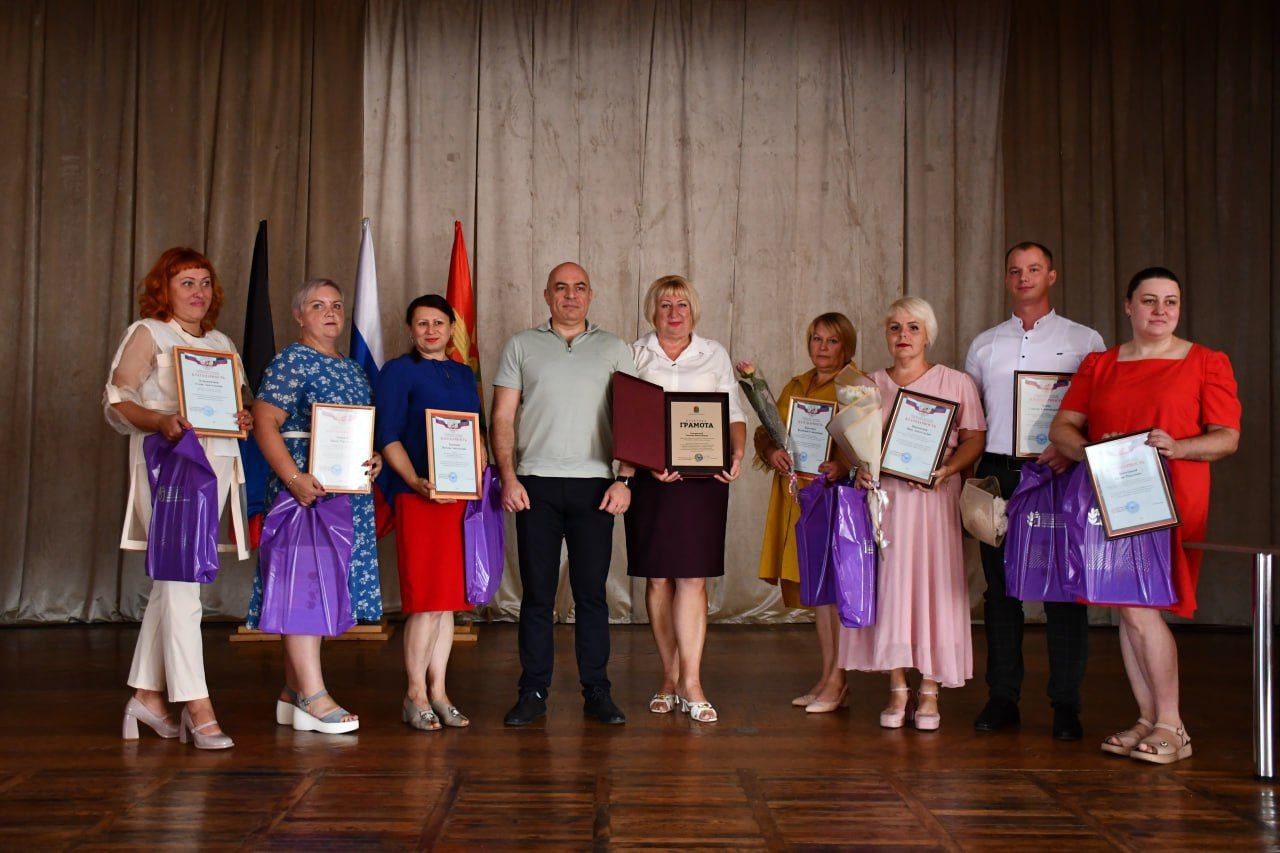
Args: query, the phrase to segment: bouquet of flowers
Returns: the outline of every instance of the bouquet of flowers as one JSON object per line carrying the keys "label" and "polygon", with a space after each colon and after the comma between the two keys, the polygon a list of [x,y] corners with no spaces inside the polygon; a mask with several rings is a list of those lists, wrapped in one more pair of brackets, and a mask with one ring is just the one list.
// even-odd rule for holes
{"label": "bouquet of flowers", "polygon": [[867,467],[874,485],[867,495],[867,502],[877,543],[882,550],[889,544],[883,534],[882,525],[884,512],[889,503],[888,495],[879,485],[882,443],[882,406],[879,388],[855,383],[861,374],[850,365],[834,378],[837,388],[837,399],[841,407],[828,426],[828,430],[837,444],[852,461]]}
{"label": "bouquet of flowers", "polygon": [[[780,418],[776,399],[771,391],[765,378],[757,369],[753,362],[743,360],[735,365],[739,379],[739,385],[756,415],[774,443],[789,453],[794,453],[794,447]],[[793,470],[790,477],[791,496],[795,496],[796,477]]]}

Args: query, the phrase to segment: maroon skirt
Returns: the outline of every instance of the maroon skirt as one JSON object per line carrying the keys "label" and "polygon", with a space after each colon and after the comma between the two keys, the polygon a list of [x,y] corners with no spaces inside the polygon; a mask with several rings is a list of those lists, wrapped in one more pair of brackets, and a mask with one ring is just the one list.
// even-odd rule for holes
{"label": "maroon skirt", "polygon": [[718,577],[724,575],[724,556],[729,486],[712,478],[689,479],[673,483],[662,483],[642,469],[633,479],[631,504],[624,517],[627,544],[628,574],[634,577],[661,578],[695,578]]}

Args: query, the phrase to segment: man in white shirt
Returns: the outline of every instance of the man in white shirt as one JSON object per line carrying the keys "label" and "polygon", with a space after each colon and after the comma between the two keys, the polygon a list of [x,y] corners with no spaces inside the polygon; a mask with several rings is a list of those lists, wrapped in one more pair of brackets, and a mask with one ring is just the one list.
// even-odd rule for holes
{"label": "man in white shirt", "polygon": [[[1013,317],[979,335],[969,348],[965,367],[982,394],[988,425],[986,450],[977,467],[977,477],[996,476],[1004,497],[1011,496],[1019,481],[1023,460],[1014,456],[1014,371],[1075,372],[1086,354],[1106,349],[1099,332],[1061,317],[1052,309],[1049,293],[1057,278],[1051,251],[1040,243],[1026,242],[1014,246],[1006,253],[1005,286],[1012,299]],[[1018,704],[1024,671],[1022,649],[1024,616],[1021,602],[1005,593],[1004,550],[983,544],[980,549],[987,586],[984,605],[989,701],[973,724],[979,731],[997,731],[1020,723]],[[1083,736],[1079,720],[1080,688],[1086,667],[1088,643],[1087,607],[1081,604],[1045,602],[1050,672],[1048,694],[1054,709],[1053,737],[1073,741]],[[1036,461],[1062,474],[1071,464],[1050,445]]]}

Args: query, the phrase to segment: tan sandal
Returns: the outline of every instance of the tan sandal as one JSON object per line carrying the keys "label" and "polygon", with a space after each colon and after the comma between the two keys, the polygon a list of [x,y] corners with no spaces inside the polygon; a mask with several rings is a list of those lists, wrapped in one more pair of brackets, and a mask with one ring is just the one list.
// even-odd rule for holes
{"label": "tan sandal", "polygon": [[[1135,725],[1110,735],[1099,745],[1102,751],[1124,757],[1128,757],[1142,739],[1153,732],[1155,726],[1149,720],[1140,717]],[[1140,727],[1149,730],[1144,734],[1140,732]]]}
{"label": "tan sandal", "polygon": [[668,714],[673,712],[679,702],[679,697],[675,694],[659,693],[654,694],[649,701],[648,709],[653,713],[662,714]]}
{"label": "tan sandal", "polygon": [[[1174,763],[1192,756],[1191,740],[1184,727],[1177,728],[1163,723],[1156,723],[1152,734],[1141,740],[1128,757],[1138,760],[1163,765]],[[1161,736],[1157,730],[1164,730],[1173,734],[1170,736]],[[1141,749],[1144,744],[1153,750],[1148,752]]]}

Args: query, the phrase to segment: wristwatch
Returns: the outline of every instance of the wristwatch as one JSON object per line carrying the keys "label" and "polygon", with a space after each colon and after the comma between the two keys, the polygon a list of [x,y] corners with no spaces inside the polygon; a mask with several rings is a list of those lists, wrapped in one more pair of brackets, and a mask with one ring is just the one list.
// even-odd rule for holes
{"label": "wristwatch", "polygon": [[632,477],[630,476],[617,475],[614,479],[614,483],[620,483],[630,489]]}

